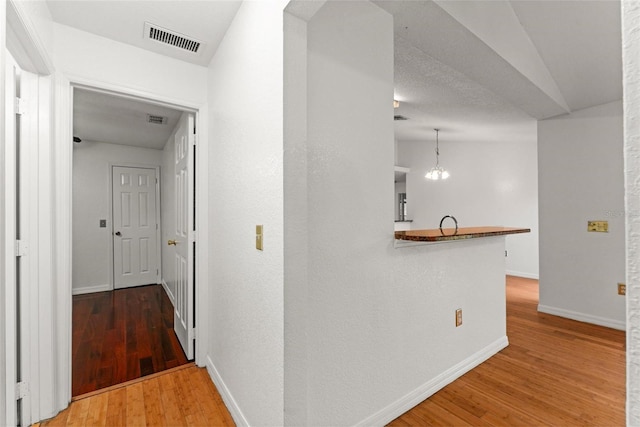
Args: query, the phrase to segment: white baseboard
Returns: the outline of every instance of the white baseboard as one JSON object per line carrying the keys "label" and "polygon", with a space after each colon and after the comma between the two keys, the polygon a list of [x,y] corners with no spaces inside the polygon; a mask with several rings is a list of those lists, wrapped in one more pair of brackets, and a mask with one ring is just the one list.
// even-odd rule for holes
{"label": "white baseboard", "polygon": [[173,294],[170,290],[167,284],[163,278],[161,281],[162,287],[163,287],[173,306],[175,307],[175,298]]}
{"label": "white baseboard", "polygon": [[573,311],[539,304],[538,307],[538,311],[540,312],[558,316],[567,318],[578,321],[625,331],[626,329],[626,322],[616,320]]}
{"label": "white baseboard", "polygon": [[477,366],[508,346],[508,338],[504,336],[483,349],[454,366],[391,404],[356,424],[356,426],[377,426],[385,425],[415,406]]}
{"label": "white baseboard", "polygon": [[524,272],[512,271],[506,270],[506,275],[519,277],[531,279],[539,280],[539,274],[526,273]]}
{"label": "white baseboard", "polygon": [[207,356],[207,361],[206,366],[209,374],[232,417],[237,426],[250,426],[246,418],[224,382],[209,356]]}
{"label": "white baseboard", "polygon": [[112,288],[110,284],[101,284],[103,285],[98,285],[90,286],[86,287],[72,288],[72,295],[78,295],[92,293],[108,291],[112,290]]}

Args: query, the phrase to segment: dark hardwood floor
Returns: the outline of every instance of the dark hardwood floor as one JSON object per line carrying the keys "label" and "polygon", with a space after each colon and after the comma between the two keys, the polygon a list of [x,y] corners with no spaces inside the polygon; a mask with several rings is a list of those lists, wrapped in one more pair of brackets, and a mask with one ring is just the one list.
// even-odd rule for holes
{"label": "dark hardwood floor", "polygon": [[161,285],[144,286],[97,293],[73,296],[72,326],[73,330],[72,347],[72,396],[76,396],[188,363],[186,357],[173,331],[173,306]]}
{"label": "dark hardwood floor", "polygon": [[625,332],[571,320],[538,312],[538,281],[507,276],[507,332],[510,346],[461,377],[392,422],[389,426],[581,426],[608,427],[625,425]]}

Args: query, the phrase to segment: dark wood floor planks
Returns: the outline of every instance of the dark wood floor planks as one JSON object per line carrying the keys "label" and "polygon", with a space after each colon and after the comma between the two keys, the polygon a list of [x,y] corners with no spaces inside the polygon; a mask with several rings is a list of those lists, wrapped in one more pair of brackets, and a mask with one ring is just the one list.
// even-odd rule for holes
{"label": "dark wood floor planks", "polygon": [[75,396],[144,376],[188,363],[173,330],[173,307],[161,285],[144,286],[90,294],[73,296],[72,393]]}
{"label": "dark wood floor planks", "polygon": [[625,332],[571,320],[538,312],[538,281],[507,276],[507,330],[509,346],[490,359],[452,383],[392,422],[390,426],[542,426],[625,426]]}

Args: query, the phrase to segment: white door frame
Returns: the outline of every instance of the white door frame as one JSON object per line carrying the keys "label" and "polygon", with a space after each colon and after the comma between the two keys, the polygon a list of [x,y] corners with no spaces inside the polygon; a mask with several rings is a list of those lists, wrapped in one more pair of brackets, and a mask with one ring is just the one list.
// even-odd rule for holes
{"label": "white door frame", "polygon": [[72,292],[71,288],[72,250],[71,232],[72,228],[72,140],[73,88],[81,88],[139,100],[195,113],[198,133],[196,165],[196,240],[198,247],[196,254],[196,292],[198,296],[195,300],[196,324],[199,330],[195,361],[198,366],[205,366],[208,346],[208,321],[207,317],[208,291],[208,246],[207,242],[208,230],[208,171],[207,122],[208,112],[207,105],[196,105],[190,102],[171,98],[115,84],[92,80],[81,77],[58,73],[56,80],[55,104],[56,118],[54,157],[55,181],[55,204],[54,208],[56,237],[55,244],[56,299],[53,303],[57,305],[55,313],[55,332],[58,338],[54,345],[55,371],[57,375],[54,393],[56,397],[56,409],[61,410],[67,407],[71,399],[71,318]]}
{"label": "white door frame", "polygon": [[[53,313],[55,309],[52,276],[53,213],[51,208],[53,200],[51,149],[53,133],[52,109],[53,65],[22,3],[14,0],[9,0],[0,5],[0,22],[6,24],[6,39],[0,35],[0,86],[4,87],[4,57],[5,47],[14,57],[20,68],[35,75],[31,83],[30,103],[27,108],[30,117],[25,119],[28,124],[30,157],[24,171],[37,169],[37,175],[24,182],[20,192],[27,192],[30,212],[22,218],[28,240],[28,251],[24,261],[28,262],[29,273],[21,285],[29,304],[31,317],[28,322],[21,321],[21,341],[28,345],[30,356],[22,359],[23,378],[29,381],[28,390],[30,405],[22,420],[32,421],[50,416],[55,413],[53,409],[55,373],[50,352],[54,341],[53,332]],[[4,365],[8,361],[0,356],[0,364],[4,375],[0,375],[3,385],[0,394],[0,424],[15,424],[16,391],[14,386],[15,364]],[[15,329],[7,335],[0,333],[0,347],[6,355],[15,354]],[[7,262],[15,263],[16,247],[12,244],[14,237],[5,236],[8,244],[0,252],[3,258],[0,267],[6,266]],[[15,223],[6,223],[6,209],[13,208],[2,203],[3,212],[0,212],[0,223],[8,234],[15,234]],[[17,301],[0,297],[4,313],[15,313]],[[3,136],[0,148],[4,152],[4,130],[2,124],[5,119],[4,96],[1,101],[0,130]],[[4,197],[4,188],[0,193]]]}
{"label": "white door frame", "polygon": [[114,167],[126,167],[147,169],[151,169],[155,170],[156,184],[155,188],[156,196],[156,203],[155,216],[158,227],[156,230],[156,257],[158,264],[158,272],[156,284],[160,284],[163,273],[162,268],[161,243],[161,233],[162,229],[161,216],[161,181],[161,166],[159,165],[137,163],[115,162],[108,162],[108,169],[109,189],[108,198],[108,214],[107,218],[111,231],[111,237],[109,240],[109,254],[110,252],[109,265],[110,289],[115,290],[114,254],[113,235],[113,189],[112,176]]}

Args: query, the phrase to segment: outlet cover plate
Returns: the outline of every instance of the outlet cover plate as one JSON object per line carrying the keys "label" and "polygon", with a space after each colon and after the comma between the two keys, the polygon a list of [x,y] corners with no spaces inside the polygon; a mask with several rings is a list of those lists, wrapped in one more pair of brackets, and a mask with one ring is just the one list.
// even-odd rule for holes
{"label": "outlet cover plate", "polygon": [[608,232],[608,221],[599,220],[597,221],[588,221],[588,232]]}
{"label": "outlet cover plate", "polygon": [[618,295],[626,295],[626,284],[622,283],[618,283]]}

